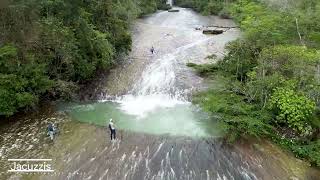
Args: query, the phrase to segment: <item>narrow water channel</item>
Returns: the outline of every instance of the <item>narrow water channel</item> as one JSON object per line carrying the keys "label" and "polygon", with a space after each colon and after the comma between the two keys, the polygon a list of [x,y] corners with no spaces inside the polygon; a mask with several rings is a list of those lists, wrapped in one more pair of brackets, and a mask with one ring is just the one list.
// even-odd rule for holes
{"label": "narrow water channel", "polygon": [[[196,31],[195,27],[210,25],[218,25],[231,26],[234,22],[216,17],[204,17],[188,9],[178,8],[180,12],[172,13],[165,11],[160,11],[150,16],[136,21],[132,28],[133,36],[133,45],[132,52],[126,57],[127,63],[113,70],[108,77],[99,83],[95,100],[78,103],[60,103],[55,107],[43,107],[43,111],[21,118],[16,122],[1,127],[0,148],[0,179],[103,179],[118,180],[122,179],[135,180],[178,180],[253,179],[318,179],[320,175],[319,170],[311,169],[308,164],[293,157],[289,154],[266,141],[259,142],[255,140],[237,142],[233,145],[227,144],[220,139],[221,134],[219,124],[212,119],[198,107],[190,102],[191,93],[206,88],[206,84],[190,68],[186,67],[186,62],[203,63],[212,61],[205,57],[214,54],[220,59],[225,52],[224,48],[227,43],[240,37],[241,33],[236,29],[231,29],[218,36],[203,35],[201,31]],[[8,158],[50,158],[55,172],[46,174],[23,174],[8,173]],[[48,122],[58,122],[61,131],[54,142],[50,142],[45,133],[45,127]],[[116,141],[110,142],[106,124],[110,118],[113,118],[118,129]],[[153,45],[155,49],[155,55],[148,51]]]}

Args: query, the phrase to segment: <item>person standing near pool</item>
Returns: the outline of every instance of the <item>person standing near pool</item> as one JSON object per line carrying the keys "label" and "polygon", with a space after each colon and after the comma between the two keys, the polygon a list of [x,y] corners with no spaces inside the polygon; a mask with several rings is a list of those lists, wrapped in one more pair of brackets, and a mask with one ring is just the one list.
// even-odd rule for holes
{"label": "person standing near pool", "polygon": [[109,129],[111,134],[110,133],[111,137],[111,140],[115,140],[116,138],[116,131],[115,126],[112,119],[110,119],[109,123],[108,127],[109,125]]}

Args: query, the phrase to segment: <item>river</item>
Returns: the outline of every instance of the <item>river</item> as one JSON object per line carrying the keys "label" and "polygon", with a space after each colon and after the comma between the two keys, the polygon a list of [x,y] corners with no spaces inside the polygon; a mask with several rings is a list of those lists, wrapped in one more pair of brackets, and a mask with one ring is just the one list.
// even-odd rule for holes
{"label": "river", "polygon": [[[132,52],[124,59],[124,63],[110,72],[106,78],[101,78],[91,91],[91,101],[80,102],[58,103],[54,106],[44,105],[39,112],[20,117],[8,124],[1,127],[0,152],[1,157],[0,166],[0,179],[109,179],[160,180],[179,179],[183,180],[240,179],[318,179],[320,175],[319,170],[310,168],[308,163],[301,161],[267,141],[249,140],[240,140],[233,145],[227,144],[221,140],[222,133],[219,129],[219,123],[213,120],[197,106],[190,103],[191,93],[208,88],[207,84],[190,69],[185,64],[189,62],[198,63],[215,62],[207,57],[214,54],[220,59],[225,53],[225,44],[240,37],[242,33],[237,29],[230,29],[220,35],[204,35],[194,28],[209,25],[234,26],[234,22],[213,16],[209,17],[202,16],[189,9],[177,8],[179,12],[160,11],[142,19],[138,19],[132,26],[133,42]],[[7,158],[50,158],[55,172],[44,174],[24,174],[8,173],[9,166]],[[46,135],[45,129],[48,122],[54,122],[59,124],[60,133],[52,143]],[[118,131],[116,141],[111,142],[106,125],[110,118],[114,119]],[[156,49],[154,55],[149,51],[152,46]]]}

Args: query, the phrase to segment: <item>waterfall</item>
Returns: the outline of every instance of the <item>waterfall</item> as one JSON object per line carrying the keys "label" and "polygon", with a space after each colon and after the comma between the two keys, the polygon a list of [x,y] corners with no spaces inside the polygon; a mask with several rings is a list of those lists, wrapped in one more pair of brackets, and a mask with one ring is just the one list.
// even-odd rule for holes
{"label": "waterfall", "polygon": [[167,54],[151,63],[143,72],[141,77],[134,86],[132,90],[126,95],[120,98],[121,109],[130,114],[140,116],[142,117],[146,115],[146,113],[150,112],[160,107],[168,108],[169,107],[173,107],[179,104],[189,103],[185,100],[183,91],[177,88],[175,84],[176,80],[176,72],[175,74],[176,60],[174,54]]}
{"label": "waterfall", "polygon": [[185,52],[198,45],[207,41],[213,37],[208,38],[200,39],[193,42],[177,48],[171,53],[166,54],[162,55],[149,64],[143,72],[139,80],[135,84],[132,90],[126,95],[120,97],[117,101],[121,106],[119,108],[129,114],[144,117],[150,112],[158,108],[171,108],[183,104],[189,104],[191,103],[187,100],[187,96],[186,92],[190,91],[190,89],[185,89],[178,86],[176,82],[177,70],[178,66],[179,66],[177,58],[180,54],[184,54]]}

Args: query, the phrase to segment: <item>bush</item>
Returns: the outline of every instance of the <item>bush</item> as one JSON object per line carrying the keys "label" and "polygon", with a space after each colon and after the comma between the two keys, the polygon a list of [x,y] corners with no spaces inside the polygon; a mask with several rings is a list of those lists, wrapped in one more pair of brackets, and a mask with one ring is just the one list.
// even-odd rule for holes
{"label": "bush", "polygon": [[202,11],[203,11],[203,14],[208,15],[218,15],[221,10],[223,9],[223,5],[221,1],[218,1],[214,2],[210,2],[206,5]]}
{"label": "bush", "polygon": [[207,76],[211,75],[218,70],[218,69],[217,65],[213,64],[203,64],[199,65],[192,63],[187,63],[187,66],[190,67],[194,68],[199,75],[202,76]]}
{"label": "bush", "polygon": [[320,140],[308,141],[302,141],[300,140],[287,138],[279,134],[273,133],[275,134],[270,134],[271,139],[276,143],[282,147],[291,151],[295,154],[296,157],[305,159],[307,160],[314,166],[320,167]]}
{"label": "bush", "polygon": [[187,8],[192,8],[198,12],[202,13],[205,15],[220,15],[220,14],[224,17],[228,17],[225,15],[227,15],[225,7],[230,5],[231,2],[233,2],[233,0],[226,2],[228,1],[216,0],[176,0],[175,3],[178,7],[179,6]]}
{"label": "bush", "polygon": [[193,103],[199,103],[204,110],[210,113],[222,123],[225,131],[229,140],[235,140],[236,137],[248,135],[257,137],[264,136],[268,134],[272,128],[268,123],[271,118],[271,114],[267,111],[261,110],[254,105],[249,103],[246,103],[244,97],[234,94],[234,93],[215,90],[211,90],[194,96]]}
{"label": "bush", "polygon": [[256,57],[257,57],[260,51],[260,48],[255,46],[255,44],[251,43],[251,42],[240,39],[232,42],[227,45],[226,49],[227,49],[229,53],[225,56],[223,60],[218,62],[218,64],[219,68],[228,73],[234,76],[236,76],[237,79],[241,81],[245,81],[247,78],[247,73],[248,73],[253,70],[253,68],[257,66],[257,61]]}
{"label": "bush", "polygon": [[280,122],[285,122],[288,126],[301,133],[306,134],[311,134],[310,118],[315,110],[315,103],[309,99],[302,95],[298,95],[294,90],[287,88],[276,88],[271,98],[270,102],[273,109],[277,116],[277,122],[282,123]]}
{"label": "bush", "polygon": [[195,8],[195,1],[193,0],[175,0],[175,5],[186,8]]}
{"label": "bush", "polygon": [[52,85],[52,83],[46,75],[44,65],[35,63],[32,57],[22,60],[18,58],[17,49],[14,45],[6,45],[0,48],[0,115],[9,116],[14,114],[21,108],[29,107],[33,107],[38,102],[39,96],[48,91]]}
{"label": "bush", "polygon": [[299,157],[301,158],[305,158],[309,160],[312,164],[312,165],[320,167],[320,140],[315,141],[311,142],[308,144],[295,144],[291,146],[291,150]]}
{"label": "bush", "polygon": [[231,15],[229,11],[225,6],[219,13],[218,15],[222,18],[227,19],[231,19]]}
{"label": "bush", "polygon": [[167,4],[167,0],[157,0],[157,8],[161,10],[167,10],[171,9],[171,5],[169,4]]}

